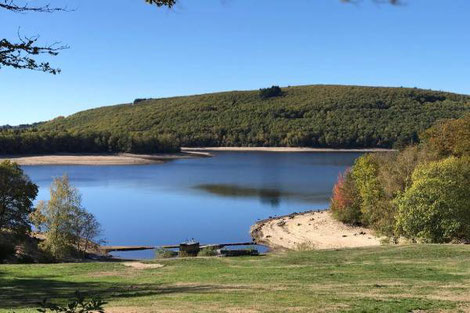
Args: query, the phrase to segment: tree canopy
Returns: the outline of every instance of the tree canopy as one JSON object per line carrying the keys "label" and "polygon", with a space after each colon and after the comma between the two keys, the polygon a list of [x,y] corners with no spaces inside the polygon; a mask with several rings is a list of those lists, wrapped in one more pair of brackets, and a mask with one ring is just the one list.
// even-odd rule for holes
{"label": "tree canopy", "polygon": [[341,176],[334,188],[330,206],[335,217],[342,222],[353,224],[359,221],[362,225],[369,226],[379,233],[394,239],[402,237],[417,241],[432,242],[470,241],[470,155],[470,143],[467,139],[469,114],[459,119],[438,122],[423,134],[423,139],[419,145],[409,146],[401,151],[382,154],[366,154],[357,159],[352,169],[345,175]]}
{"label": "tree canopy", "polygon": [[413,173],[412,179],[413,183],[397,200],[398,206],[397,226],[405,237],[416,239],[421,241],[438,243],[459,240],[470,240],[470,158],[466,157],[462,158],[451,157],[444,160],[420,165]]}
{"label": "tree canopy", "polygon": [[50,200],[46,202],[42,201],[39,204],[36,211],[31,216],[32,221],[37,228],[45,233],[46,238],[41,246],[55,258],[62,258],[76,255],[76,253],[84,254],[91,240],[100,234],[100,225],[93,215],[83,208],[81,202],[81,196],[77,188],[71,185],[67,176],[65,174],[63,177],[55,178],[50,189]]}
{"label": "tree canopy", "polygon": [[29,214],[33,212],[33,202],[38,192],[38,187],[26,176],[21,168],[15,163],[5,161],[0,164],[0,230],[5,230],[12,231],[18,234],[24,234],[30,230]]}

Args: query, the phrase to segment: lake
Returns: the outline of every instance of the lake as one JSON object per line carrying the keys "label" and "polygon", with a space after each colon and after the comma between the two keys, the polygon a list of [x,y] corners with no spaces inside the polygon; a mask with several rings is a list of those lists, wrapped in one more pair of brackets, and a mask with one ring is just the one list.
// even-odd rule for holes
{"label": "lake", "polygon": [[[109,245],[159,245],[174,244],[194,238],[202,243],[240,242],[251,241],[249,229],[257,220],[288,213],[327,208],[332,188],[339,173],[351,166],[360,153],[305,153],[239,152],[215,152],[214,157],[177,160],[162,164],[118,166],[24,166],[24,170],[40,188],[38,200],[49,200],[49,187],[54,177],[68,174],[71,181],[81,192],[84,207],[95,215],[104,228],[103,237]],[[153,258],[153,251],[119,253],[115,255],[132,258]]]}

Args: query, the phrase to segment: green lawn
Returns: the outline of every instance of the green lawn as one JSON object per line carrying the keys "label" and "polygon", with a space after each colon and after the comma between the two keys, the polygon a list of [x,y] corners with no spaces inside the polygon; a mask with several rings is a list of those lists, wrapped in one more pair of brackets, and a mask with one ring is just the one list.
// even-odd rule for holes
{"label": "green lawn", "polygon": [[466,312],[470,310],[470,245],[411,245],[329,251],[295,252],[256,257],[180,259],[158,261],[164,268],[140,270],[124,266],[119,263],[100,263],[33,265],[0,265],[0,312],[35,312],[34,303],[46,297],[62,300],[68,298],[76,289],[100,295],[110,302],[105,307],[114,312],[392,312]]}

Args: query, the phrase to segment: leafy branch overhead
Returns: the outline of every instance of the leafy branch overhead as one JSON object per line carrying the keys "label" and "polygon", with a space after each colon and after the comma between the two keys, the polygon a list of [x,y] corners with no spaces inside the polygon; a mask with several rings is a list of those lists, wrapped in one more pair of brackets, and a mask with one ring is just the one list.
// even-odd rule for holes
{"label": "leafy branch overhead", "polygon": [[50,63],[37,61],[34,57],[43,54],[55,56],[58,55],[59,51],[68,48],[65,46],[60,46],[56,43],[51,45],[43,46],[36,45],[38,38],[38,36],[28,38],[19,36],[19,42],[11,42],[6,39],[0,39],[0,67],[7,66],[19,69],[27,69],[41,71],[56,74],[60,73],[60,69],[51,67]]}
{"label": "leafy branch overhead", "polygon": [[144,0],[149,4],[154,4],[158,6],[159,7],[166,6],[170,8],[174,6],[176,4],[176,0]]}
{"label": "leafy branch overhead", "polygon": [[13,0],[4,0],[0,2],[0,8],[8,10],[14,12],[18,13],[27,12],[33,12],[52,13],[58,11],[64,11],[67,10],[63,8],[51,7],[49,4],[41,6],[31,6],[27,3],[23,4],[18,4]]}
{"label": "leafy branch overhead", "polygon": [[[38,42],[39,36],[25,37],[18,33],[18,39],[14,41],[4,38],[0,40],[0,68],[5,67],[11,67],[17,69],[26,69],[40,71],[55,74],[60,73],[60,69],[52,67],[49,62],[44,62],[37,60],[39,55],[45,55],[54,56],[58,55],[60,51],[67,48],[66,46],[55,43],[48,45],[39,45]],[[20,4],[16,1],[12,0],[2,0],[0,3],[0,8],[11,12],[18,13],[36,12],[37,13],[51,13],[61,11],[67,11],[67,8],[51,7],[49,4],[41,6],[32,6],[27,3]]]}

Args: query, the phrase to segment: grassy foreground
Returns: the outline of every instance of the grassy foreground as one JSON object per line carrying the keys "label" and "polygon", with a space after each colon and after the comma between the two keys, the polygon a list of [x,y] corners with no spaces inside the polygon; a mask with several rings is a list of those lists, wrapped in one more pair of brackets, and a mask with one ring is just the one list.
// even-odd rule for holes
{"label": "grassy foreground", "polygon": [[60,301],[68,298],[77,289],[100,295],[110,302],[105,307],[111,312],[324,312],[467,312],[470,308],[470,245],[413,245],[409,246],[389,246],[331,251],[294,252],[257,257],[229,258],[208,258],[167,260],[157,261],[165,267],[152,269],[138,269],[127,267],[119,263],[94,263],[38,265],[0,265],[0,312],[35,312],[34,303],[46,296]]}

